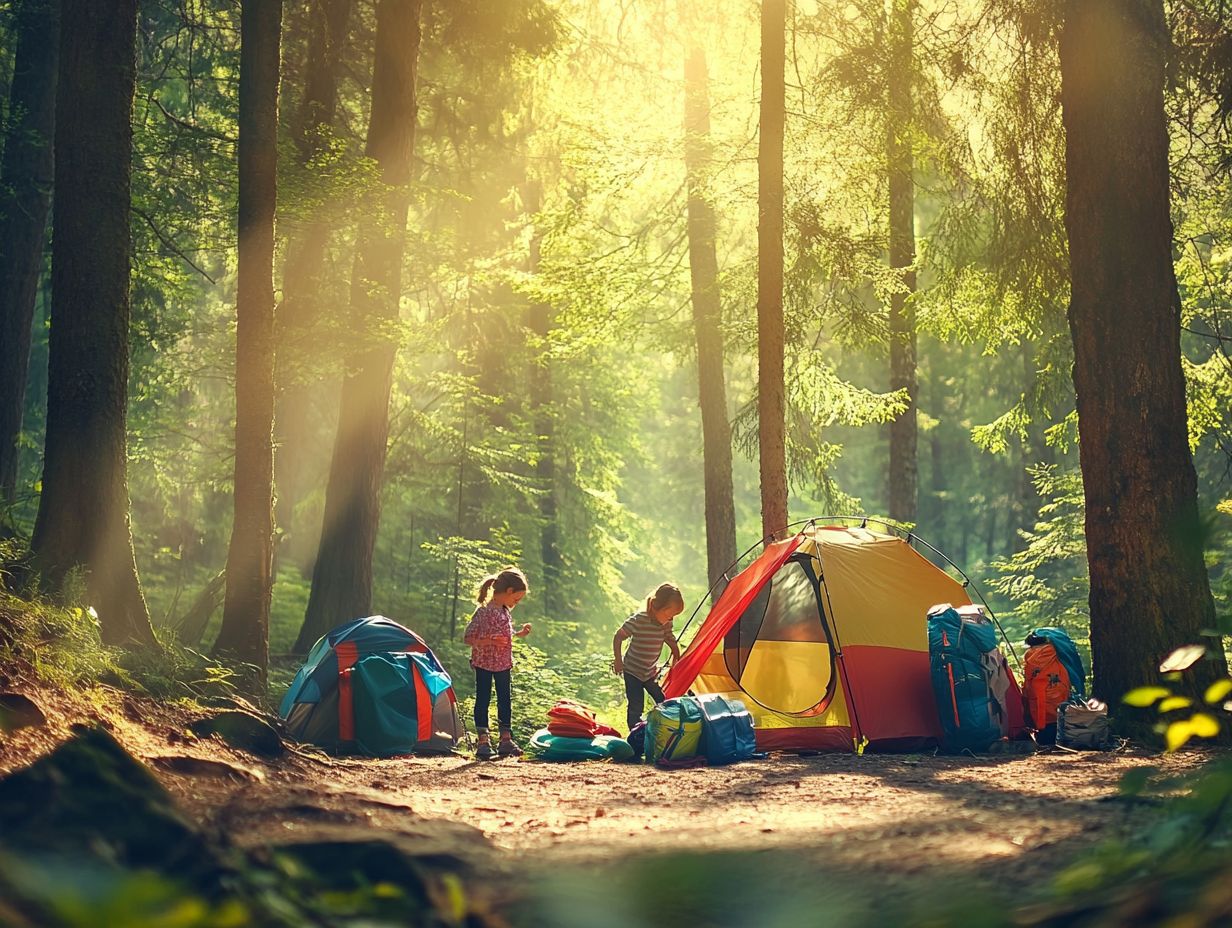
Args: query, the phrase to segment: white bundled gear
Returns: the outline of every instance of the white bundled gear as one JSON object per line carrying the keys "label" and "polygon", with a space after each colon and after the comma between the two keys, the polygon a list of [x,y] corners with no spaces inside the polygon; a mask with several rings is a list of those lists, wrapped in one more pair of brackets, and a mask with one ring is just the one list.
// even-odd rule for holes
{"label": "white bundled gear", "polygon": [[1061,747],[1077,750],[1109,750],[1113,745],[1114,741],[1106,704],[1094,699],[1084,700],[1074,697],[1057,707],[1056,744]]}

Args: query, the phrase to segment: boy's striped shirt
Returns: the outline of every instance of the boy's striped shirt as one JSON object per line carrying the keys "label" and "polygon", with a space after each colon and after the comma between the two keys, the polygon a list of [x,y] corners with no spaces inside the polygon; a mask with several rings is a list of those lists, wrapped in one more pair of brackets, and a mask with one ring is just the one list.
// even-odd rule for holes
{"label": "boy's striped shirt", "polygon": [[643,681],[654,680],[658,671],[657,663],[665,642],[675,642],[671,623],[660,623],[643,611],[630,616],[622,625],[618,633],[621,638],[630,640],[623,658],[624,671]]}

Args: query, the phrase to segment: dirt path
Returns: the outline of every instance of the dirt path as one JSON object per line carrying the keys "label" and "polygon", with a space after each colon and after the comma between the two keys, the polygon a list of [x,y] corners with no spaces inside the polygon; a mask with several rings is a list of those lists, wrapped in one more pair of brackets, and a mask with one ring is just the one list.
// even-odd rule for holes
{"label": "dirt path", "polygon": [[[926,755],[779,755],[726,767],[675,771],[606,762],[563,764],[508,760],[482,763],[461,758],[337,759],[295,753],[265,761],[211,739],[186,737],[184,713],[127,697],[89,713],[154,770],[190,814],[243,846],[260,847],[337,830],[410,840],[431,854],[475,865],[474,873],[501,873],[509,887],[546,885],[545,876],[567,874],[592,884],[598,876],[619,885],[621,869],[661,855],[755,858],[793,897],[824,875],[829,888],[859,881],[865,892],[904,896],[942,873],[960,873],[979,884],[1043,885],[1079,853],[1110,838],[1129,836],[1155,813],[1151,805],[1117,795],[1122,774],[1151,764],[1176,773],[1203,763],[1202,753],[1161,758],[1127,753],[1041,753],[1025,756],[949,757]],[[0,772],[27,764],[69,733],[62,714],[46,727],[13,735],[0,753]],[[739,864],[731,880],[750,881],[748,863]],[[571,925],[569,916],[541,923]],[[710,883],[728,878],[709,872]]]}
{"label": "dirt path", "polygon": [[[802,870],[847,870],[890,881],[958,869],[976,878],[1010,864],[1016,881],[1030,882],[1056,873],[1059,862],[1108,838],[1123,836],[1152,813],[1148,805],[1118,797],[1116,786],[1125,771],[1162,761],[1137,755],[1050,753],[1021,757],[989,758],[888,755],[782,755],[726,767],[666,772],[637,765],[605,763],[559,764],[508,761],[480,763],[457,758],[335,761],[323,772],[300,766],[257,788],[260,795],[287,789],[301,803],[322,803],[326,791],[353,797],[366,808],[363,818],[376,829],[404,830],[410,822],[468,826],[456,835],[482,833],[514,872],[556,870],[567,864],[588,871],[651,852],[744,851],[779,853]],[[285,827],[275,802],[263,813],[230,824],[244,843],[261,843],[270,829]],[[1163,766],[1177,772],[1201,762],[1195,755],[1164,759]]]}

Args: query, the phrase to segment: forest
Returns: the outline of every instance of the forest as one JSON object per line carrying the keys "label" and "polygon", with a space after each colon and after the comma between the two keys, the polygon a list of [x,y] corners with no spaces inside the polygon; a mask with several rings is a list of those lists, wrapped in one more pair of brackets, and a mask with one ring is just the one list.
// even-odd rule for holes
{"label": "forest", "polygon": [[[1107,853],[1082,892],[1109,892],[1130,872],[1206,901],[1126,916],[1104,895],[1101,922],[1060,907],[1027,924],[1164,924],[1167,917],[1232,918],[1232,896],[1212,890],[1231,869],[1232,775],[1226,765],[1232,596],[1232,9],[1224,0],[93,0],[0,0],[0,774],[13,778],[97,714],[175,731],[222,702],[270,722],[315,642],[353,618],[384,615],[422,635],[451,677],[467,730],[477,694],[466,632],[482,579],[515,564],[528,581],[513,648],[513,734],[528,739],[556,699],[579,698],[623,725],[623,684],[611,671],[613,633],[666,581],[684,594],[676,630],[683,648],[742,568],[805,525],[878,526],[921,550],[991,611],[1015,660],[1032,628],[1057,627],[1071,636],[1119,736],[1159,770],[1116,758],[1095,779],[1199,843],[1148,859]],[[55,925],[310,924],[238,890],[228,904],[181,872],[175,885],[202,894],[200,921],[141,920],[130,883],[108,883],[115,918],[57,910]],[[50,924],[39,880],[0,833],[0,925]],[[57,718],[36,746],[11,718],[28,696]],[[322,772],[351,790],[403,776],[386,767]],[[462,915],[374,924],[502,924]],[[385,913],[376,876],[355,905]],[[572,924],[546,901],[527,924]],[[992,924],[989,907],[932,924]],[[667,909],[596,924],[657,924]],[[0,822],[22,797],[0,784]],[[697,924],[753,924],[717,910]],[[627,892],[668,892],[632,873]],[[786,902],[767,923],[799,924]],[[620,798],[597,796],[600,818]]]}

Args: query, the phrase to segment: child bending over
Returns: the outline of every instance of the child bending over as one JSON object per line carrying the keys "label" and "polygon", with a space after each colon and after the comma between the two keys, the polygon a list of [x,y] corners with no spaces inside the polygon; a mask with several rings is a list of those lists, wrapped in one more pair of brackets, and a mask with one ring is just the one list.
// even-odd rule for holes
{"label": "child bending over", "polygon": [[[615,673],[623,674],[628,704],[627,719],[630,730],[639,721],[644,709],[644,693],[649,693],[656,704],[664,700],[664,695],[657,682],[659,657],[665,643],[668,647],[675,661],[680,657],[678,644],[672,630],[672,620],[683,611],[684,601],[680,590],[674,584],[664,583],[647,598],[645,610],[630,616],[615,633],[613,643]],[[630,643],[622,658],[621,645],[627,639]]]}

